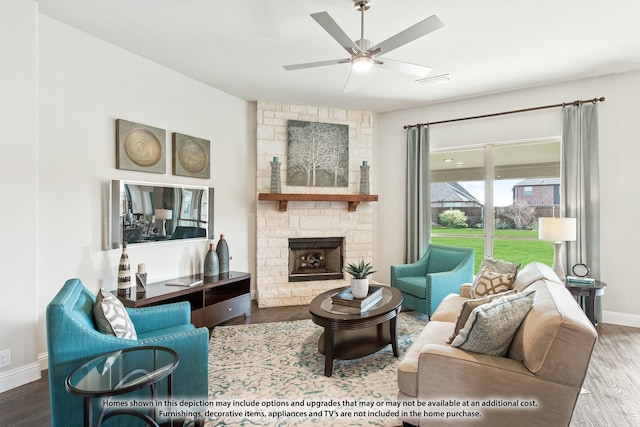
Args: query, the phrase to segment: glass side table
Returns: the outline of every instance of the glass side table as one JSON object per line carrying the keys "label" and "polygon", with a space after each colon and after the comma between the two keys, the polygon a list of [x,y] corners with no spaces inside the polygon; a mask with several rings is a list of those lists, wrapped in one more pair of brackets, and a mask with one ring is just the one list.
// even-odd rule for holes
{"label": "glass side table", "polygon": [[[70,393],[84,398],[84,426],[101,426],[103,421],[116,415],[127,415],[139,418],[151,425],[158,427],[157,406],[158,392],[157,387],[160,380],[167,378],[167,400],[172,401],[172,374],[179,362],[179,356],[173,349],[157,346],[144,346],[125,349],[97,356],[75,369],[66,379],[65,386]],[[150,386],[151,392],[149,402],[154,402],[148,414],[142,413],[139,409],[114,405],[102,405],[94,423],[92,398],[112,397],[140,389]]]}

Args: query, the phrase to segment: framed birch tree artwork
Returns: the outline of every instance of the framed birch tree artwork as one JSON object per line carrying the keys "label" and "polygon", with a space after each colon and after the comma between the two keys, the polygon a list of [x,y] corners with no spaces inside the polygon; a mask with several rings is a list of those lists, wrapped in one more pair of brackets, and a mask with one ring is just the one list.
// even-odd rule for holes
{"label": "framed birch tree artwork", "polygon": [[296,186],[325,187],[348,187],[349,127],[346,125],[288,120],[287,180],[287,185]]}

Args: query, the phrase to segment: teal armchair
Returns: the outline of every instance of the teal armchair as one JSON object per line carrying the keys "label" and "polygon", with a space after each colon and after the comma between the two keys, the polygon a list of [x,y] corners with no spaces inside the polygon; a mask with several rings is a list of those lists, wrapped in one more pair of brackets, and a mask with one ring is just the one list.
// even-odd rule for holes
{"label": "teal armchair", "polygon": [[[123,349],[148,345],[170,347],[179,354],[179,364],[173,374],[173,399],[208,399],[208,346],[209,332],[207,328],[195,328],[190,322],[190,304],[183,302],[127,310],[136,330],[138,339],[131,340],[104,334],[97,330],[92,310],[96,297],[85,288],[79,279],[69,279],[48,306],[46,312],[46,324],[48,355],[48,369],[52,423],[53,427],[83,426],[83,398],[71,395],[65,388],[65,378],[77,367],[96,356]],[[105,425],[142,425],[141,420],[133,417],[119,416],[112,418],[117,424],[108,421]],[[102,399],[94,399],[94,414],[98,413]],[[162,381],[158,391],[167,390]],[[149,396],[148,390],[139,390],[144,393]]]}
{"label": "teal armchair", "polygon": [[425,254],[415,263],[391,266],[391,286],[400,290],[404,296],[403,306],[410,309],[426,314],[430,317],[445,296],[451,293],[459,293],[460,284],[473,281],[474,256],[474,249],[433,244],[428,246]]}

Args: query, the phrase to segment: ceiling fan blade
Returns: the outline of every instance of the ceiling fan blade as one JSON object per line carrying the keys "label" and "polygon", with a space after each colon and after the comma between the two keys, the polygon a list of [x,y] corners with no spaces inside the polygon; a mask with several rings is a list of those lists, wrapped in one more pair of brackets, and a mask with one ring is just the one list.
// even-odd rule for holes
{"label": "ceiling fan blade", "polygon": [[320,12],[309,15],[320,25],[348,52],[352,55],[363,52],[360,48],[338,25],[327,12]]}
{"label": "ceiling fan blade", "polygon": [[351,59],[338,59],[334,60],[331,60],[315,62],[289,65],[284,65],[283,68],[289,71],[294,70],[309,68],[319,67],[338,64],[345,63],[349,63]]}
{"label": "ceiling fan blade", "polygon": [[433,69],[433,68],[425,66],[384,58],[380,58],[376,58],[381,62],[380,66],[387,69],[400,72],[402,73],[420,77],[426,77]]}
{"label": "ceiling fan blade", "polygon": [[350,73],[343,89],[343,93],[348,93],[355,92],[358,88],[362,78],[364,74],[352,71]]}
{"label": "ceiling fan blade", "polygon": [[395,49],[419,38],[438,29],[443,27],[444,25],[435,14],[432,16],[408,28],[367,50],[371,55],[380,55],[385,54]]}

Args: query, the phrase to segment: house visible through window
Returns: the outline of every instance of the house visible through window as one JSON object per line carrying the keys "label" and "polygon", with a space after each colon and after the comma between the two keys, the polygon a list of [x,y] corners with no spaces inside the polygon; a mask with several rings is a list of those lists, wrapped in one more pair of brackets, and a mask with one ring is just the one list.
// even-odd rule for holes
{"label": "house visible through window", "polygon": [[476,270],[485,255],[525,264],[535,260],[552,265],[553,250],[552,243],[538,240],[538,218],[559,214],[560,188],[560,139],[542,141],[501,144],[491,144],[453,150],[433,150],[431,154],[431,179],[432,243],[469,247],[476,249]]}

